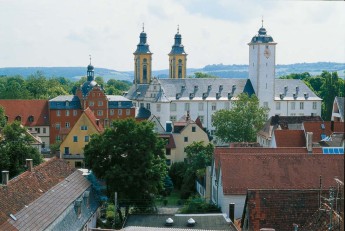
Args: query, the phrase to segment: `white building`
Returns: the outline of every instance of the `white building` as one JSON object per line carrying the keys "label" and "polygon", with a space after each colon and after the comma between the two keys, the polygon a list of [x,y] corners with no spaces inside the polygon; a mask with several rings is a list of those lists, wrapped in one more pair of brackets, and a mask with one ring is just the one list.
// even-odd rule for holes
{"label": "white building", "polygon": [[[275,79],[275,73],[276,57],[275,52],[277,43],[273,42],[273,38],[266,33],[266,29],[261,27],[257,35],[253,37],[249,44],[249,79],[220,78],[212,79],[186,79],[185,72],[180,71],[179,78],[170,77],[169,79],[146,78],[151,80],[149,83],[136,81],[125,97],[133,101],[136,108],[144,107],[151,111],[152,114],[159,118],[164,127],[165,121],[174,121],[184,115],[189,111],[192,121],[199,117],[205,127],[212,133],[214,129],[211,124],[212,114],[218,110],[223,109],[231,109],[231,100],[236,100],[236,96],[244,92],[250,94],[255,93],[258,97],[261,105],[270,108],[269,116],[278,115],[284,116],[321,115],[321,99],[314,94],[303,81],[286,79]],[[172,53],[177,56],[185,53],[181,40],[181,36],[178,32],[178,44],[175,37],[175,43],[172,49]],[[140,75],[147,75],[147,72],[135,72],[135,79],[140,79]],[[186,66],[186,59],[181,59],[183,66]],[[141,55],[148,55],[144,51]],[[177,45],[181,48],[176,50]]]}

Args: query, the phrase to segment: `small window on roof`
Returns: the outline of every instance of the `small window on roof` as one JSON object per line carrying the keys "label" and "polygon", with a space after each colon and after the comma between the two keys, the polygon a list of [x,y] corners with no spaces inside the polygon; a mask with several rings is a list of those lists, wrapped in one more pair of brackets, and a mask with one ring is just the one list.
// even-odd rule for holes
{"label": "small window on roof", "polygon": [[15,120],[17,121],[21,121],[21,116],[16,116]]}
{"label": "small window on roof", "polygon": [[34,115],[33,117],[32,115],[28,117],[28,120],[29,122],[33,122],[34,120]]}

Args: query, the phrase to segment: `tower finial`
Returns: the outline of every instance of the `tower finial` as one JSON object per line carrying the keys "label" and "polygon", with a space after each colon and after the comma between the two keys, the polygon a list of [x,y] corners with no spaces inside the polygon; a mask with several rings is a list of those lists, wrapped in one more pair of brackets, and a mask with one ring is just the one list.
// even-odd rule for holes
{"label": "tower finial", "polygon": [[263,26],[263,20],[264,22],[263,17],[262,15],[262,21],[261,19],[262,23],[262,28]]}
{"label": "tower finial", "polygon": [[179,34],[179,25],[177,25],[177,34]]}
{"label": "tower finial", "polygon": [[91,66],[91,55],[89,53],[90,64]]}
{"label": "tower finial", "polygon": [[144,32],[144,22],[142,25],[142,32]]}

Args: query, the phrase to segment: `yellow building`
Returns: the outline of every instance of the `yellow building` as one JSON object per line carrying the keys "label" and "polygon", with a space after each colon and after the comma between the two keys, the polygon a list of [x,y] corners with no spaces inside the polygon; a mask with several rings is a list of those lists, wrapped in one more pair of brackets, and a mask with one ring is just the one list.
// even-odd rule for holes
{"label": "yellow building", "polygon": [[133,53],[134,55],[134,83],[137,84],[149,84],[151,80],[152,66],[152,54],[149,49],[149,45],[147,43],[147,35],[144,31],[144,27],[143,26],[143,30],[140,34],[140,41],[135,52]]}
{"label": "yellow building", "polygon": [[182,79],[186,77],[186,67],[187,55],[185,51],[184,52],[184,47],[181,42],[182,42],[182,38],[180,33],[179,35],[179,27],[176,35],[175,33],[175,42],[169,54],[169,78],[176,79]]}
{"label": "yellow building", "polygon": [[104,129],[90,108],[85,109],[80,117],[76,123],[72,128],[66,137],[63,141],[60,146],[60,158],[65,159],[69,162],[69,164],[73,167],[79,168],[84,166],[84,148],[86,144],[90,142],[90,136],[93,134],[98,134],[102,133]]}

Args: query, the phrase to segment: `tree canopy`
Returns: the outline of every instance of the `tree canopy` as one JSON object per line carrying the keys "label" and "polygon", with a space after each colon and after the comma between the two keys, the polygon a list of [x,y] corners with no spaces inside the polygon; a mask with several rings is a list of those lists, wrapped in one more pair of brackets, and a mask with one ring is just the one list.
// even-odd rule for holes
{"label": "tree canopy", "polygon": [[255,142],[257,132],[262,128],[264,124],[267,119],[268,108],[262,107],[259,106],[259,101],[255,95],[249,96],[247,94],[243,93],[239,95],[238,100],[232,101],[232,108],[229,110],[224,109],[218,111],[213,114],[212,120],[212,124],[215,128],[215,136],[224,142]]}
{"label": "tree canopy", "polygon": [[109,197],[113,198],[114,193],[117,192],[119,201],[123,203],[126,208],[133,206],[140,211],[152,208],[153,202],[153,195],[158,193],[163,190],[163,183],[167,173],[167,169],[164,151],[164,143],[153,131],[154,124],[148,121],[138,122],[132,119],[114,121],[111,127],[107,128],[103,134],[92,136],[91,141],[85,146],[85,161],[88,166],[94,173],[98,177],[105,180],[107,185],[107,192]]}

